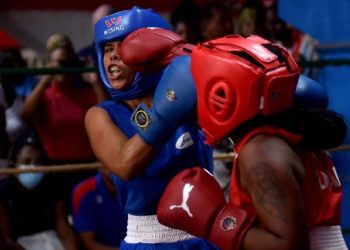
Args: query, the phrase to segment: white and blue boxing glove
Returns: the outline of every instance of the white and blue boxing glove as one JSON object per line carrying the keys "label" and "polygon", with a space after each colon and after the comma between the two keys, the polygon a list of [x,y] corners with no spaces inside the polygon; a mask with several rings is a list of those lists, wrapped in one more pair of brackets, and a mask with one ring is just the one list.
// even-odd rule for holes
{"label": "white and blue boxing glove", "polygon": [[195,120],[196,96],[196,90],[191,73],[190,60],[190,56],[179,56],[172,61],[165,69],[160,81],[155,91],[153,99],[153,107],[149,108],[142,104],[136,108],[131,118],[131,122],[133,126],[142,139],[147,143],[155,147],[160,146],[165,143],[173,132],[186,121]]}

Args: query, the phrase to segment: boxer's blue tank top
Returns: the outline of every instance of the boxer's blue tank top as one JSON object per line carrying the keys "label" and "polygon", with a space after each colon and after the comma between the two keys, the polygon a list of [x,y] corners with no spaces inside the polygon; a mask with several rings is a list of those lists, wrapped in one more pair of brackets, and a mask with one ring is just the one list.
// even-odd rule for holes
{"label": "boxer's blue tank top", "polygon": [[[204,144],[204,136],[195,123],[187,123],[176,130],[169,140],[163,147],[148,167],[144,175],[138,177],[130,181],[125,181],[116,176],[112,177],[117,187],[118,194],[122,207],[124,207],[126,213],[134,215],[151,215],[156,214],[156,209],[163,191],[172,177],[182,170],[189,167],[196,166],[201,166],[212,172],[213,169],[212,148]],[[109,115],[118,128],[130,139],[136,132],[130,123],[130,118],[133,112],[121,102],[115,101],[106,101],[97,105],[104,109]]]}

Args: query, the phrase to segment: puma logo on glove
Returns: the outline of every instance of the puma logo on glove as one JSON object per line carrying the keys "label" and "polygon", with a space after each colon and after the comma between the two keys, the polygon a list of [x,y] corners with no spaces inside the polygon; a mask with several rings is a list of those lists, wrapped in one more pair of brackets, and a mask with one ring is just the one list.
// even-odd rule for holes
{"label": "puma logo on glove", "polygon": [[189,195],[192,190],[194,186],[188,183],[186,183],[183,188],[183,190],[182,203],[179,205],[172,205],[169,207],[170,209],[171,210],[175,208],[181,208],[191,217],[193,217],[193,215],[190,211],[189,206],[187,204],[188,198],[189,200]]}

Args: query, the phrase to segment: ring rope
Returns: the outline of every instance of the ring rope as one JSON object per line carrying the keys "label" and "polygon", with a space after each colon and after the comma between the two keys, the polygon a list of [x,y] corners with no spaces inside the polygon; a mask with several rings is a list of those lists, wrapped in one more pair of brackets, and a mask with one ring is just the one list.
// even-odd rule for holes
{"label": "ring rope", "polygon": [[[68,172],[74,172],[84,170],[97,170],[104,166],[99,162],[95,162],[93,163],[71,164],[60,165],[40,166],[33,167],[22,169],[14,168],[10,168],[0,169],[0,175],[16,175],[22,173],[28,173],[43,172],[47,173]],[[235,154],[235,153],[232,152],[228,153],[214,153],[214,160],[232,160]],[[350,145],[343,145],[337,148],[331,150],[334,151],[350,150]],[[350,228],[342,229],[343,234],[347,235],[350,234]]]}
{"label": "ring rope", "polygon": [[94,162],[92,163],[70,164],[58,165],[40,166],[30,167],[22,169],[14,168],[8,168],[0,169],[0,175],[5,174],[10,175],[8,174],[15,175],[22,173],[29,173],[42,172],[46,173],[67,172],[74,172],[84,170],[97,170],[103,166],[100,162]]}
{"label": "ring rope", "polygon": [[[29,173],[42,172],[46,173],[67,172],[75,172],[83,170],[97,170],[104,166],[99,162],[94,162],[90,163],[68,164],[60,165],[56,165],[40,166],[30,167],[22,169],[14,168],[4,168],[0,169],[0,175],[16,175],[22,173]],[[213,155],[214,160],[232,161],[235,155],[235,152],[225,153],[217,153],[216,151]],[[350,150],[350,145],[343,145],[329,150],[330,152],[341,151],[345,151]]]}

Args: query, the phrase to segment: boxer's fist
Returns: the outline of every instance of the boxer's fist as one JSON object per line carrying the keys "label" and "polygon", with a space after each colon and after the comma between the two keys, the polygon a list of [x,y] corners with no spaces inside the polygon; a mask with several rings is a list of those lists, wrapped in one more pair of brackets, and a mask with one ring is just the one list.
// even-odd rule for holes
{"label": "boxer's fist", "polygon": [[157,213],[158,219],[162,224],[185,231],[193,235],[207,239],[211,241],[222,249],[229,250],[240,249],[241,244],[246,232],[252,224],[254,218],[241,209],[233,207],[225,201],[223,192],[218,184],[211,174],[199,167],[195,167],[181,172],[176,176],[172,180],[168,185],[159,203]]}
{"label": "boxer's fist", "polygon": [[176,56],[189,54],[193,46],[189,44],[177,34],[169,30],[158,28],[142,28],[128,35],[123,41],[120,48],[120,54],[123,62],[134,70],[143,73],[153,72],[161,69],[168,65]]}

